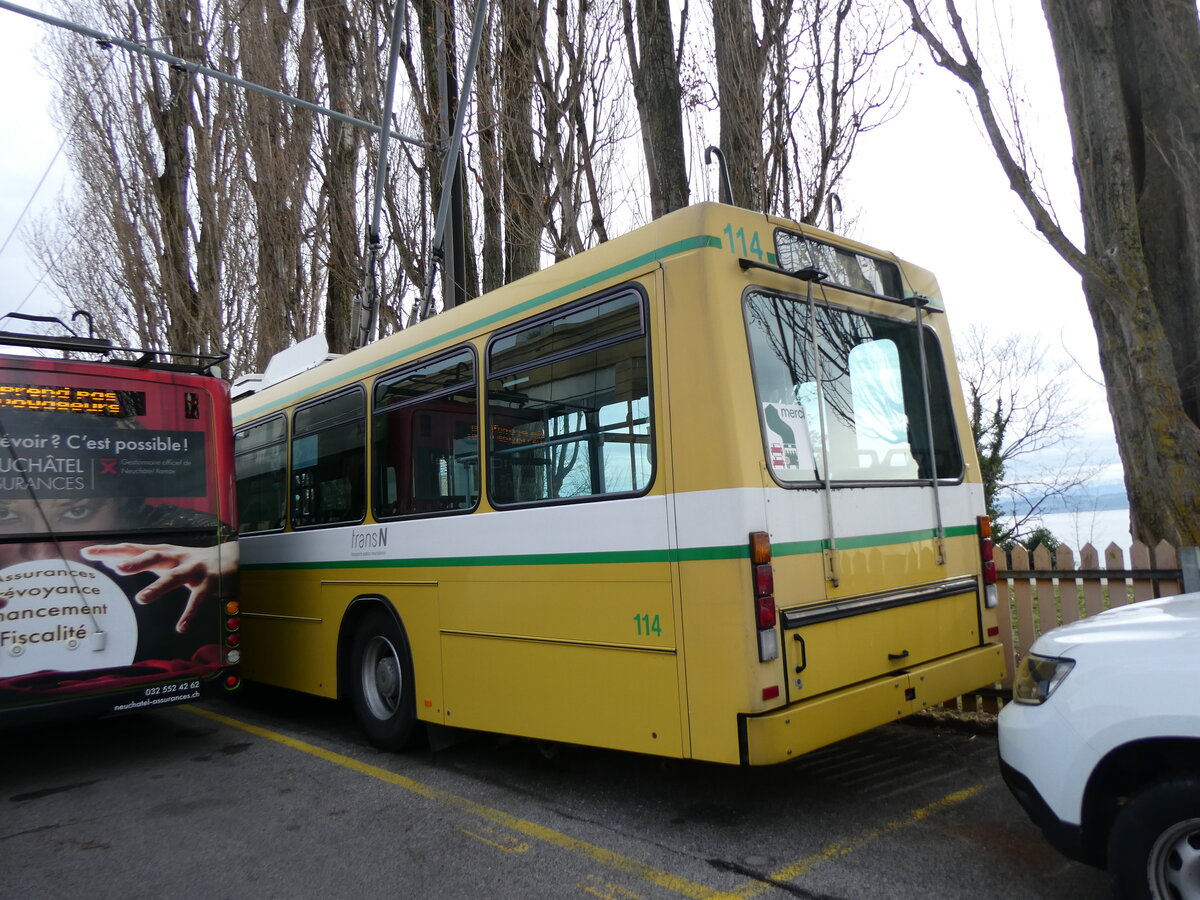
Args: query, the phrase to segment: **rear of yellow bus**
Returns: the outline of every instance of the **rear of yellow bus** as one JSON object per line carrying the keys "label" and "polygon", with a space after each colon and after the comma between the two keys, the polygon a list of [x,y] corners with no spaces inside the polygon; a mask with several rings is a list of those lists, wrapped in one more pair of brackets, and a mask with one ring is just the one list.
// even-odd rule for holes
{"label": "rear of yellow bus", "polygon": [[695,211],[703,230],[721,242],[666,270],[673,501],[691,756],[753,765],[777,763],[1002,680],[1006,665],[998,637],[995,579],[979,474],[944,313],[932,275],[886,254],[793,223],[710,204]]}

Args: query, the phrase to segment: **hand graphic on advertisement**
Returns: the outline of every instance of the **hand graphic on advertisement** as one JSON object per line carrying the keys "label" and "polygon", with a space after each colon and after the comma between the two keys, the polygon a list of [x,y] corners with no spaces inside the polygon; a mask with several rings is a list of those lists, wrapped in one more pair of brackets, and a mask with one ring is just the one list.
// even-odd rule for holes
{"label": "hand graphic on advertisement", "polygon": [[159,577],[132,597],[138,604],[150,604],[177,588],[186,587],[189,591],[187,603],[176,625],[176,631],[181,634],[187,631],[196,613],[210,595],[218,589],[220,577],[231,577],[236,573],[238,562],[238,546],[235,541],[207,547],[186,547],[163,544],[122,543],[87,547],[81,551],[83,558],[101,563],[120,575],[131,575],[143,572],[153,572]]}

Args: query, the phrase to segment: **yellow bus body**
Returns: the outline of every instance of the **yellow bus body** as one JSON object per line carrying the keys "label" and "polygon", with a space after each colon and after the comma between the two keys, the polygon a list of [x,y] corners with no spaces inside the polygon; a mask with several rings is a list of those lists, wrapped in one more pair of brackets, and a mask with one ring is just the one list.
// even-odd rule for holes
{"label": "yellow bus body", "polygon": [[[370,605],[386,607],[401,623],[411,657],[415,716],[426,723],[667,756],[746,764],[777,763],[1002,679],[1006,665],[981,579],[979,474],[937,285],[930,273],[863,245],[789,222],[714,203],[685,209],[366,347],[298,374],[234,403],[235,428],[241,430],[358,383],[369,401],[383,376],[455,348],[469,348],[477,362],[481,408],[487,404],[485,365],[497,332],[615,290],[642,298],[652,427],[652,477],[647,485],[615,496],[496,507],[487,466],[479,465],[479,504],[454,514],[376,519],[370,501],[358,520],[327,527],[243,528],[241,588],[246,678],[327,697],[345,696],[354,689],[350,652],[358,613]],[[921,296],[924,346],[935,346],[944,380],[961,463],[951,478],[872,482],[783,484],[768,456],[747,335],[749,291],[801,313],[808,304],[918,328],[913,304],[821,283],[812,302],[806,284],[778,268],[773,242],[778,229],[897,267],[909,298]],[[777,623],[766,629],[756,620],[749,534],[769,533]],[[286,418],[294,469],[300,463],[292,418]],[[493,434],[497,424],[476,421],[477,435]],[[289,492],[293,519],[298,504],[294,471]],[[369,481],[365,496],[377,497],[384,487]],[[380,435],[367,432],[367,453]]]}

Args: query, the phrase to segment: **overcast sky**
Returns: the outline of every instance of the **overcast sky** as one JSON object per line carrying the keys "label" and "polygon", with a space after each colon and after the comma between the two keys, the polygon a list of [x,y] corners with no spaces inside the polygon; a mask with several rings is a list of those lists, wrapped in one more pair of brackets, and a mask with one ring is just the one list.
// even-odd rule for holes
{"label": "overcast sky", "polygon": [[[1073,378],[1074,391],[1091,413],[1081,442],[1092,448],[1096,463],[1117,463],[1110,421],[1099,378],[1096,343],[1077,277],[1030,226],[1028,216],[1009,189],[954,78],[933,65],[924,49],[918,49],[909,102],[894,122],[862,137],[842,197],[857,216],[852,235],[931,269],[939,279],[952,325],[957,332],[977,322],[1000,336],[1013,331],[1037,335],[1057,354],[1069,352],[1081,365]],[[0,9],[4,51],[0,56],[0,83],[5,84],[6,126],[0,138],[0,243],[7,239],[24,206],[29,202],[60,144],[49,118],[50,85],[32,55],[48,27],[22,16]],[[1078,203],[1054,61],[1040,5],[1023,0],[997,0],[996,7],[1013,6],[1015,40],[1006,39],[1025,94],[1024,114],[1061,215],[1077,233]],[[50,313],[56,305],[46,287],[37,287],[39,274],[20,237],[31,221],[28,217],[0,255],[0,312]],[[65,181],[66,163],[60,156],[33,201],[33,216],[49,208]],[[1110,470],[1103,480],[1119,480],[1119,470]],[[37,0],[21,4],[39,9]],[[997,29],[1007,31],[1007,19]]]}
{"label": "overcast sky", "polygon": [[[1096,338],[1078,277],[1034,230],[1028,214],[1008,185],[958,80],[933,64],[924,48],[918,50],[911,97],[897,120],[862,137],[844,193],[861,209],[854,236],[931,269],[937,275],[954,332],[979,324],[999,339],[1012,332],[1038,337],[1054,357],[1075,360],[1071,378],[1072,391],[1088,412],[1078,444],[1090,449],[1094,463],[1108,466],[1101,479],[1120,482],[1121,474],[1099,367]],[[1006,10],[994,20],[1017,76],[1023,122],[1067,235],[1081,243],[1078,193],[1053,51],[1040,4],[1019,0],[996,0],[994,7]],[[1004,104],[1000,90],[993,86],[993,105]]]}
{"label": "overcast sky", "polygon": [[[33,50],[45,35],[47,27],[24,16],[0,9],[0,84],[5,84],[4,113],[5,127],[0,135],[0,246],[9,241],[0,255],[0,314],[14,311],[23,303],[22,313],[49,314],[55,305],[48,293],[36,288],[38,280],[21,235],[37,210],[45,209],[61,187],[67,169],[64,157],[60,157],[35,199],[30,213],[15,236],[9,237],[25,206],[29,203],[54,156],[60,142],[49,120],[50,84],[34,63]],[[35,9],[39,5],[36,1],[21,4]]]}

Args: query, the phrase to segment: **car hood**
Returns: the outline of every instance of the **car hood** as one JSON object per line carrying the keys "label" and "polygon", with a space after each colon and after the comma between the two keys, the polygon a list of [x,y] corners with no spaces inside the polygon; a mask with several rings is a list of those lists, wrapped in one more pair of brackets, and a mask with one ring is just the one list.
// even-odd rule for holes
{"label": "car hood", "polygon": [[1032,652],[1048,656],[1069,655],[1070,651],[1083,645],[1098,644],[1180,641],[1200,644],[1200,592],[1172,597],[1143,601],[1119,607],[1053,630],[1041,636],[1033,645]]}

